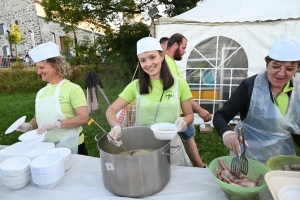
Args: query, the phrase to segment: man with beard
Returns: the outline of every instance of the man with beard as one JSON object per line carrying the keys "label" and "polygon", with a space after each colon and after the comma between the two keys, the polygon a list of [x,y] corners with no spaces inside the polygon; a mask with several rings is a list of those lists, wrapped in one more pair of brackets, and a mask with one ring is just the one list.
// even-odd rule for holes
{"label": "man with beard", "polygon": [[[177,76],[183,78],[183,76],[180,70],[175,61],[175,60],[179,61],[182,60],[182,56],[186,53],[187,40],[182,34],[176,33],[169,38],[167,45],[167,49],[165,53],[165,59],[167,63],[172,74]],[[197,146],[194,139],[195,131],[194,125],[192,124],[188,125],[186,131],[182,132],[179,133],[184,141],[183,143],[186,151],[190,159],[196,167],[206,167],[206,166],[202,161],[199,154]],[[209,112],[206,110],[200,107],[196,102],[192,100],[192,107],[194,112],[198,113],[199,116],[206,122],[211,120],[211,116]]]}

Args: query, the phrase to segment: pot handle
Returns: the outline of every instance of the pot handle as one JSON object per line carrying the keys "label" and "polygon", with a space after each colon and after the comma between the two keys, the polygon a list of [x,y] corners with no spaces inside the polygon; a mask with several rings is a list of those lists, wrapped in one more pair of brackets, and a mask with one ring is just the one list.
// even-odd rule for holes
{"label": "pot handle", "polygon": [[169,153],[166,153],[166,152],[168,149],[164,152],[160,153],[163,155],[161,156],[166,155],[168,156],[177,152],[181,147],[181,145],[177,145],[179,146],[170,146],[169,149],[174,148],[178,148],[174,151]]}
{"label": "pot handle", "polygon": [[98,138],[103,134],[100,133],[95,136],[95,139],[98,143]]}

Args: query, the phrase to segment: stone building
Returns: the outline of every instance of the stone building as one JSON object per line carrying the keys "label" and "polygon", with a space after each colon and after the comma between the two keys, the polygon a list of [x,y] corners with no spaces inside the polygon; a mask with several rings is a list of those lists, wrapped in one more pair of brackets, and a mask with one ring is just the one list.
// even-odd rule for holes
{"label": "stone building", "polygon": [[[6,37],[10,32],[10,28],[13,23],[17,24],[21,29],[23,33],[23,41],[17,45],[17,52],[19,57],[21,58],[31,49],[37,45],[43,43],[50,41],[54,42],[60,46],[61,51],[64,51],[65,48],[63,44],[63,41],[67,34],[63,30],[59,23],[51,22],[47,23],[44,19],[45,14],[41,5],[40,4],[41,0],[0,0],[0,56],[6,56],[11,55],[11,50],[13,55],[15,55],[15,49],[14,45],[10,45]],[[82,22],[73,33],[69,34],[73,39],[77,38],[78,43],[82,40],[84,36],[88,36],[92,42],[96,37],[101,36],[99,32],[95,33],[93,25],[86,22]]]}

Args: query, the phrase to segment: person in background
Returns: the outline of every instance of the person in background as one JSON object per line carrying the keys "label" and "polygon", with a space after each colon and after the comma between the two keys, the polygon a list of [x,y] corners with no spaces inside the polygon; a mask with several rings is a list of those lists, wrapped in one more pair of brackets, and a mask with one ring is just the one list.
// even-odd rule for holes
{"label": "person in background", "polygon": [[[120,110],[134,100],[136,100],[136,120],[137,126],[150,126],[155,123],[164,122],[175,123],[179,132],[184,131],[188,125],[192,124],[194,118],[191,105],[192,95],[189,89],[188,85],[184,79],[176,77],[174,78],[171,73],[164,58],[164,54],[160,45],[159,40],[151,37],[141,38],[137,43],[137,52],[139,72],[138,77],[139,79],[133,81],[128,85],[126,87],[114,103],[109,106],[106,112],[107,119],[112,128],[108,134],[114,138],[113,141],[109,136],[108,138],[110,142],[118,146],[123,142],[119,140],[122,132],[121,126],[118,122],[116,116],[119,110]],[[183,148],[181,148],[180,153],[172,154],[171,157],[171,165],[192,166],[190,161]],[[176,146],[182,144],[181,140],[177,134],[176,136],[171,142],[171,146]]]}
{"label": "person in background", "polygon": [[[224,144],[232,153],[241,154],[240,142],[237,132],[238,128],[243,128],[248,146],[246,153],[246,157],[265,163],[270,157],[278,155],[295,155],[293,143],[291,136],[293,136],[297,145],[300,146],[300,131],[299,127],[300,123],[300,77],[298,73],[300,61],[300,39],[294,36],[285,36],[276,40],[271,49],[268,56],[265,56],[266,68],[260,73],[243,80],[231,96],[225,103],[214,115],[213,123],[219,135],[223,138]],[[233,132],[228,125],[229,121],[235,117],[239,112],[241,120],[237,125]]]}
{"label": "person in background", "polygon": [[162,39],[161,37],[159,41],[163,51],[165,54],[167,47],[167,43],[169,39],[168,37],[162,37]]}
{"label": "person in background", "polygon": [[[169,39],[167,43],[167,49],[165,55],[165,59],[167,63],[172,74],[181,78],[183,78],[183,76],[178,66],[175,61],[179,61],[182,60],[182,56],[187,52],[185,51],[187,44],[187,40],[182,34],[176,33],[169,38]],[[180,133],[181,136],[184,141],[184,146],[186,150],[189,157],[195,166],[200,167],[206,167],[206,164],[203,163],[201,158],[196,144],[194,138],[195,133],[195,129],[193,124],[192,124],[188,126],[186,131]],[[195,112],[206,122],[211,120],[211,116],[209,112],[208,111],[204,109],[194,101],[192,100],[192,104],[193,112]]]}
{"label": "person in background", "polygon": [[38,133],[42,134],[47,130],[44,142],[52,142],[56,144],[56,147],[65,147],[70,148],[72,153],[87,155],[87,151],[84,142],[84,136],[82,132],[82,126],[88,123],[88,111],[86,98],[82,88],[78,85],[73,83],[66,79],[66,77],[71,75],[71,67],[60,54],[59,46],[52,42],[47,42],[39,45],[29,51],[29,55],[35,63],[43,81],[49,82],[48,84],[37,93],[35,101],[35,117],[28,123],[23,123],[17,130],[22,132],[26,132],[37,128]]}

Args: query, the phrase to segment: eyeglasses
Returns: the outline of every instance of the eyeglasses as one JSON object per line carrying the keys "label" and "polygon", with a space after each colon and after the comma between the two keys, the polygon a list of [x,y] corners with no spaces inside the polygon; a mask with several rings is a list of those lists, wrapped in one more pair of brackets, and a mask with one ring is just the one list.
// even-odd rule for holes
{"label": "eyeglasses", "polygon": [[282,67],[284,69],[287,74],[292,74],[296,71],[297,71],[298,68],[294,66],[283,67],[283,66],[278,65],[274,64],[270,64],[269,66],[269,70],[273,73],[277,73],[277,72],[281,71]]}

